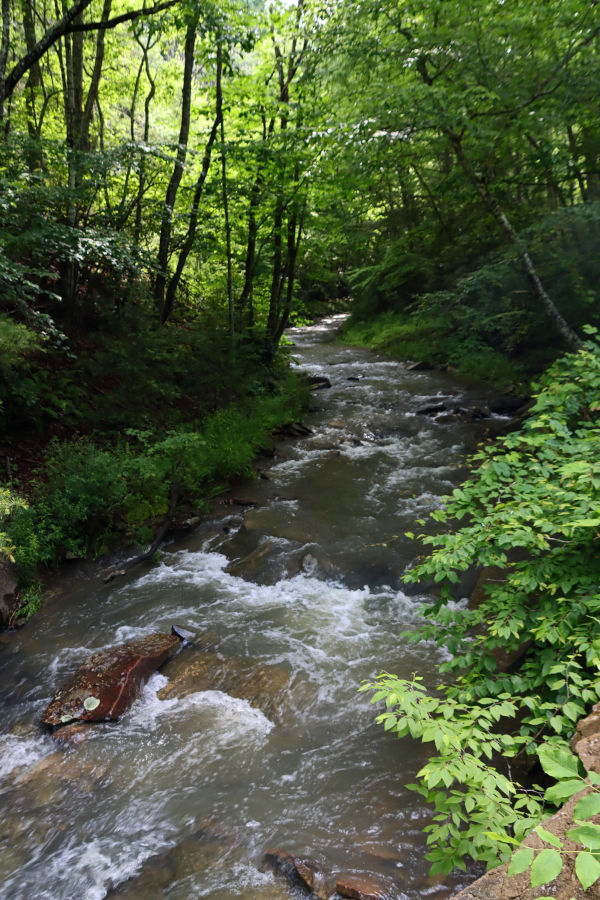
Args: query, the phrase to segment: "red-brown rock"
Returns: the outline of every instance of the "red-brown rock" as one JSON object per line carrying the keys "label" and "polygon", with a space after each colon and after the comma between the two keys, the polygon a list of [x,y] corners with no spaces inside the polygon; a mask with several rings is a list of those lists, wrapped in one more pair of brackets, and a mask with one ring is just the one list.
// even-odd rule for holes
{"label": "red-brown rock", "polygon": [[293,884],[309,889],[318,900],[327,900],[333,894],[334,886],[328,873],[324,871],[317,861],[310,857],[300,857],[280,849],[270,849],[265,852],[264,861],[274,872],[285,877]]}
{"label": "red-brown rock", "polygon": [[371,879],[356,875],[342,875],[337,877],[336,886],[336,890],[342,897],[351,898],[354,900],[385,900],[389,896],[382,884]]}
{"label": "red-brown rock", "polygon": [[78,669],[70,680],[60,689],[47,708],[43,716],[43,722],[50,725],[61,725],[75,720],[100,721],[119,718],[139,695],[142,687],[147,678],[179,649],[181,643],[178,636],[160,633],[154,633],[143,638],[93,655]]}

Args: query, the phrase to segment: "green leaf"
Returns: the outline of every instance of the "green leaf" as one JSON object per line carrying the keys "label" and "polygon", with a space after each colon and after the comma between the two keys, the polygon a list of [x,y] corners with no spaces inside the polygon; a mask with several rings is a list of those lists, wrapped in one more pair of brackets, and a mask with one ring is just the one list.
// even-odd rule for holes
{"label": "green leaf", "polygon": [[576,793],[582,790],[584,785],[582,780],[576,780],[572,779],[559,782],[547,789],[544,796],[546,801],[558,804],[568,799]]}
{"label": "green leaf", "polygon": [[575,807],[573,815],[575,819],[587,819],[594,815],[600,813],[600,793],[591,793],[581,799]]}
{"label": "green leaf", "polygon": [[569,839],[582,844],[592,850],[600,850],[600,826],[590,822],[578,826],[569,830],[566,835]]}
{"label": "green leaf", "polygon": [[520,874],[530,867],[534,857],[534,850],[530,847],[524,847],[515,852],[510,861],[508,868],[508,877],[519,874]]}
{"label": "green leaf", "polygon": [[586,890],[600,878],[600,861],[591,853],[587,851],[578,852],[575,862],[575,872],[584,890]]}
{"label": "green leaf", "polygon": [[560,872],[562,868],[562,858],[558,850],[544,849],[535,858],[531,867],[531,884],[534,888],[539,885],[546,884],[554,880]]}
{"label": "green leaf", "polygon": [[519,841],[516,840],[508,835],[491,831],[486,831],[485,836],[493,840],[517,846],[519,846]]}
{"label": "green leaf", "polygon": [[559,849],[562,849],[562,842],[557,836],[545,829],[540,825],[535,830],[538,835],[544,842],[549,843],[553,846]]}
{"label": "green leaf", "polygon": [[543,769],[550,776],[557,779],[572,778],[580,773],[580,761],[574,754],[565,747],[551,744],[544,744],[538,750],[538,756]]}

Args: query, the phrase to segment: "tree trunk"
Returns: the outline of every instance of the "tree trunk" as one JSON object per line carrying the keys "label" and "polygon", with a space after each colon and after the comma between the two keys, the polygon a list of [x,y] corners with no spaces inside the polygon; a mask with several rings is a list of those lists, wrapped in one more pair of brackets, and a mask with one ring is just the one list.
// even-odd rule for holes
{"label": "tree trunk", "polygon": [[217,55],[216,88],[216,113],[212,128],[206,143],[201,172],[197,180],[190,213],[187,233],[179,255],[175,271],[169,281],[166,292],[163,314],[163,322],[169,317],[173,308],[176,294],[186,262],[193,246],[197,227],[199,207],[201,197],[210,166],[212,151],[222,119],[222,92],[221,88],[222,70],[222,52],[219,44]]}
{"label": "tree trunk", "polygon": [[7,94],[6,87],[6,70],[7,66],[10,41],[10,33],[11,17],[10,0],[2,0],[1,5],[2,26],[2,31],[0,39],[0,122],[4,117],[4,105]]}
{"label": "tree trunk", "polygon": [[[26,53],[15,65],[7,77],[2,67],[0,58],[0,76],[2,80],[0,84],[0,97],[4,100],[10,96],[21,79],[44,55],[53,44],[66,34],[72,22],[91,4],[92,0],[78,0],[73,6],[63,12],[63,16],[49,28],[31,50]],[[2,0],[3,8],[9,0]]]}
{"label": "tree trunk", "polygon": [[[226,243],[227,275],[227,290],[228,310],[230,337],[233,345],[235,334],[235,323],[233,299],[231,243],[231,232],[229,214],[227,179],[227,163],[226,156],[222,90],[221,77],[217,81],[217,115],[220,125],[221,177],[223,211]],[[221,57],[221,45],[219,41],[218,50],[218,67],[220,71]]]}
{"label": "tree trunk", "polygon": [[573,350],[579,350],[582,345],[581,339],[565,320],[547,293],[535,268],[527,249],[523,246],[522,241],[486,184],[478,177],[464,151],[460,137],[449,129],[445,129],[447,136],[451,143],[457,159],[463,170],[475,188],[484,205],[494,217],[508,238],[516,247],[534,294],[556,330],[560,333],[568,346]]}
{"label": "tree trunk", "polygon": [[182,91],[180,127],[176,159],[165,197],[162,216],[157,261],[157,271],[154,287],[154,297],[161,308],[161,323],[167,320],[169,312],[164,305],[164,299],[175,202],[183,174],[187,153],[189,135],[194,53],[198,16],[187,27],[184,54],[184,69]]}
{"label": "tree trunk", "polygon": [[[138,38],[138,43],[142,47],[145,71],[150,87],[145,99],[144,106],[144,124],[143,141],[146,146],[149,138],[150,105],[154,96],[156,87],[150,70],[148,53],[152,45],[150,35],[145,47]],[[146,178],[145,157],[145,153],[141,153],[138,188],[135,206],[135,214],[134,237],[136,244],[139,244],[141,234],[142,214],[142,202],[146,187],[145,182]]]}

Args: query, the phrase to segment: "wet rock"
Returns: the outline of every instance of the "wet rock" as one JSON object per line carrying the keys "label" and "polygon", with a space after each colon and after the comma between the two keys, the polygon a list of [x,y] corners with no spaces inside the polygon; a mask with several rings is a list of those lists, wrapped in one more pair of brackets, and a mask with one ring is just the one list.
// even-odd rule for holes
{"label": "wet rock", "polygon": [[8,559],[0,559],[0,626],[5,626],[9,624],[13,612],[16,604],[17,580],[15,567]]}
{"label": "wet rock", "polygon": [[336,885],[336,890],[342,897],[351,898],[354,900],[387,900],[389,895],[385,886],[380,882],[370,877],[364,877],[360,875],[345,875],[337,876]]}
{"label": "wet rock", "polygon": [[225,569],[225,573],[248,580],[255,579],[260,575],[265,561],[268,557],[275,546],[275,541],[271,540],[267,540],[241,559],[230,563]]}
{"label": "wet rock", "polygon": [[56,743],[62,745],[77,746],[83,743],[95,734],[94,723],[82,723],[78,722],[73,724],[63,726],[54,733],[53,738]]}
{"label": "wet rock", "polygon": [[317,570],[319,565],[318,560],[314,555],[310,553],[306,553],[303,557],[301,561],[301,569],[303,573],[309,575],[313,575]]}
{"label": "wet rock", "polygon": [[277,874],[285,878],[294,885],[309,889],[320,900],[329,900],[334,890],[334,885],[331,875],[323,870],[319,863],[311,857],[300,857],[280,849],[268,849],[264,855],[264,863]]}
{"label": "wet rock", "polygon": [[132,900],[147,900],[151,898],[161,896],[176,882],[194,875],[218,863],[226,855],[233,843],[232,839],[226,835],[217,827],[209,822],[173,847],[148,859],[138,874],[116,886],[109,886],[106,897],[123,897]]}
{"label": "wet rock", "polygon": [[430,416],[435,415],[439,413],[446,412],[449,408],[445,402],[440,403],[432,404],[427,405],[416,410],[416,414]]}
{"label": "wet rock", "polygon": [[373,864],[377,866],[384,866],[388,870],[395,870],[403,866],[404,863],[403,856],[398,849],[393,849],[385,845],[370,843],[365,843],[359,848],[365,857]]}
{"label": "wet rock", "polygon": [[309,377],[309,381],[311,390],[317,390],[326,389],[331,387],[331,382],[328,378],[324,377],[317,376]]}
{"label": "wet rock", "polygon": [[347,377],[346,381],[358,382],[364,379],[365,375],[363,374],[359,374],[361,375],[352,375]]}
{"label": "wet rock", "polygon": [[59,691],[47,707],[42,719],[45,724],[59,726],[76,720],[99,721],[119,718],[139,695],[146,679],[180,648],[180,639],[175,635],[155,633],[136,641],[94,654],[78,669],[72,677]]}
{"label": "wet rock", "polygon": [[90,760],[75,752],[71,753],[59,750],[43,758],[19,775],[16,781],[21,786],[27,787],[28,791],[34,795],[40,803],[54,802],[57,797],[61,796],[68,785],[74,785],[79,792],[91,793],[108,774],[108,763],[101,764],[96,760]]}
{"label": "wet rock", "polygon": [[[313,433],[311,429],[299,422],[293,422],[280,426],[274,433],[278,435],[296,438],[308,436]],[[329,386],[331,385],[323,385],[323,387]],[[317,389],[313,387],[312,389]]]}
{"label": "wet rock", "polygon": [[190,643],[194,641],[197,636],[195,633],[174,624],[171,629],[171,633],[176,636],[184,643]]}
{"label": "wet rock", "polygon": [[289,682],[289,674],[277,666],[264,664],[250,659],[230,657],[221,654],[195,650],[185,650],[165,667],[162,673],[169,678],[168,684],[158,692],[159,699],[174,698],[181,698],[196,692],[208,690],[220,690],[234,697],[247,700],[252,706],[259,709],[272,721],[279,722]]}
{"label": "wet rock", "polygon": [[516,414],[522,410],[527,405],[527,401],[522,398],[512,395],[503,395],[493,400],[488,404],[491,412],[497,415],[506,415],[511,416]]}

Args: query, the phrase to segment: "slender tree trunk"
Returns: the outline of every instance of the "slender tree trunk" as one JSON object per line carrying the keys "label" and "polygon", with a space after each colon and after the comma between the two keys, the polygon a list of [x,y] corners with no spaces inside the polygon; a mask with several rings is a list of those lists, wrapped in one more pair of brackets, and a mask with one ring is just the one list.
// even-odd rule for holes
{"label": "slender tree trunk", "polygon": [[297,203],[294,203],[294,210],[288,222],[288,233],[286,267],[286,297],[274,337],[274,344],[278,344],[288,323],[293,304],[295,282],[296,266],[304,220],[306,205],[306,197],[303,203],[301,214],[298,222]]}
{"label": "slender tree trunk", "polygon": [[[149,52],[152,46],[150,36],[145,46],[138,38],[138,43],[142,47],[144,64],[147,78],[150,85],[150,89],[145,97],[144,108],[144,122],[143,139],[144,145],[147,145],[149,137],[150,115],[150,106],[155,93],[155,82],[152,76],[149,64]],[[145,153],[142,153],[140,160],[139,181],[135,207],[134,237],[136,244],[139,244],[141,234],[142,216],[142,203],[145,190],[146,174]]]}
{"label": "slender tree trunk", "polygon": [[571,125],[567,126],[567,130],[573,170],[582,199],[584,202],[588,199],[587,194],[587,187],[578,161],[579,157],[579,152],[575,135]]}
{"label": "slender tree trunk", "polygon": [[10,40],[11,11],[10,0],[1,0],[2,33],[0,39],[0,122],[4,117],[4,106],[7,94],[6,87],[6,72]]}
{"label": "slender tree trunk", "polygon": [[547,293],[536,270],[527,250],[504,212],[486,184],[478,177],[464,151],[460,137],[448,129],[446,132],[455,153],[457,159],[463,170],[475,188],[484,205],[494,217],[508,238],[516,247],[533,291],[546,315],[571,349],[576,350],[580,349],[582,345],[581,339],[565,320]]}
{"label": "slender tree trunk", "polygon": [[[41,130],[36,108],[36,89],[41,86],[43,91],[42,74],[38,61],[30,69],[25,91],[26,98],[27,124],[30,143],[27,153],[30,171],[34,172],[42,167],[42,154],[39,142]],[[22,21],[26,47],[28,52],[32,51],[36,43],[32,0],[21,0]]]}
{"label": "slender tree trunk", "polygon": [[164,323],[168,317],[169,312],[164,305],[164,299],[175,202],[183,174],[187,153],[189,135],[194,55],[197,21],[197,17],[188,25],[185,42],[180,127],[176,159],[165,197],[162,216],[157,261],[157,271],[154,287],[154,297],[161,309],[161,322]]}
{"label": "slender tree trunk", "polygon": [[[216,112],[214,121],[205,146],[202,168],[197,180],[190,213],[187,233],[178,258],[175,271],[168,283],[165,299],[164,314],[164,321],[170,316],[175,302],[176,294],[187,259],[193,247],[197,227],[200,201],[210,166],[212,151],[222,119],[222,91],[221,87],[222,73],[222,56],[221,47],[219,44],[217,54],[216,91]],[[228,249],[228,259],[231,253]]]}
{"label": "slender tree trunk", "polygon": [[253,306],[252,299],[254,274],[256,263],[256,244],[258,231],[257,227],[256,214],[259,202],[263,178],[261,165],[252,187],[249,204],[247,234],[247,242],[244,269],[244,282],[242,290],[237,302],[238,318],[243,321],[244,310],[248,307],[248,324],[250,328],[253,323]]}
{"label": "slender tree trunk", "polygon": [[[226,244],[227,272],[227,295],[230,337],[233,345],[235,335],[235,322],[233,298],[231,242],[231,232],[229,214],[227,179],[227,161],[226,156],[222,88],[220,76],[217,82],[217,116],[220,126],[221,177],[223,213]],[[219,43],[218,47],[219,69],[220,65],[221,44]]]}
{"label": "slender tree trunk", "polygon": [[[81,132],[79,145],[82,151],[90,151],[90,131],[94,108],[97,100],[104,58],[105,42],[105,30],[101,29],[97,31],[94,64],[91,78],[84,106],[82,96]],[[105,23],[109,19],[112,4],[112,0],[104,0],[101,21]]]}

